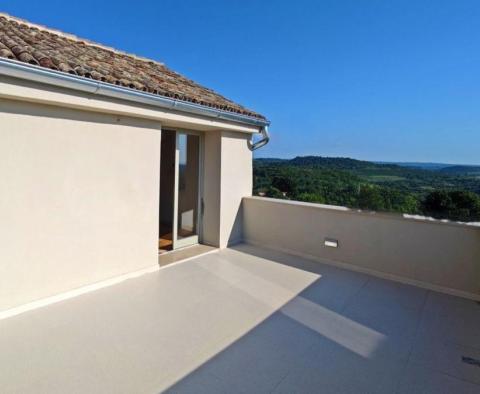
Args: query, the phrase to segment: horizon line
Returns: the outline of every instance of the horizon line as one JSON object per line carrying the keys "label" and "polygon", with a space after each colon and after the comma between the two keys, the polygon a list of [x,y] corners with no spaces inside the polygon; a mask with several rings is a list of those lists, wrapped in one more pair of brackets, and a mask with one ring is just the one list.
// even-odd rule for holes
{"label": "horizon line", "polygon": [[382,160],[373,160],[361,159],[348,156],[327,156],[307,154],[308,155],[298,155],[291,157],[276,157],[272,156],[264,157],[254,157],[253,160],[264,159],[287,160],[292,160],[298,157],[316,157],[336,159],[348,159],[383,164],[425,164],[440,165],[457,166],[480,167],[480,163],[478,164],[473,164],[457,163],[438,161],[404,161]]}

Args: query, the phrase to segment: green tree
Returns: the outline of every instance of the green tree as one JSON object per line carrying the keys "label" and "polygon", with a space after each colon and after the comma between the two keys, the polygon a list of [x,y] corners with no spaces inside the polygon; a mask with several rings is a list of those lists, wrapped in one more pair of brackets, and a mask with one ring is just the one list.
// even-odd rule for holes
{"label": "green tree", "polygon": [[415,196],[410,193],[403,191],[398,190],[384,187],[380,189],[382,195],[384,200],[384,209],[387,211],[412,214],[419,213],[419,200]]}
{"label": "green tree", "polygon": [[384,199],[379,189],[372,185],[361,185],[359,190],[358,197],[358,206],[362,209],[378,210],[382,210],[385,208],[385,204]]}
{"label": "green tree", "polygon": [[277,189],[290,195],[295,194],[298,188],[298,186],[297,182],[295,178],[291,176],[274,176],[271,183],[273,187]]}
{"label": "green tree", "polygon": [[322,195],[314,193],[301,193],[296,196],[296,199],[300,201],[318,203],[323,204],[326,202],[324,197]]}
{"label": "green tree", "polygon": [[438,191],[433,191],[427,195],[423,203],[423,210],[425,214],[437,218],[445,218],[458,221],[476,221],[480,220],[480,197],[472,192],[459,190],[453,191],[440,190]]}
{"label": "green tree", "polygon": [[[274,197],[367,209],[415,214],[426,214],[440,218],[469,221],[479,220],[476,207],[477,195],[480,195],[480,179],[478,175],[467,173],[461,168],[452,174],[444,173],[440,170],[428,170],[404,167],[392,164],[380,164],[344,158],[299,157],[291,160],[279,159],[254,159],[254,194],[264,194]],[[425,197],[436,190],[443,190],[450,193]],[[452,191],[473,192],[466,194]],[[466,170],[473,171],[470,166]]]}
{"label": "green tree", "polygon": [[285,197],[282,192],[278,189],[272,186],[271,186],[266,190],[265,195],[267,197],[274,198],[285,199]]}

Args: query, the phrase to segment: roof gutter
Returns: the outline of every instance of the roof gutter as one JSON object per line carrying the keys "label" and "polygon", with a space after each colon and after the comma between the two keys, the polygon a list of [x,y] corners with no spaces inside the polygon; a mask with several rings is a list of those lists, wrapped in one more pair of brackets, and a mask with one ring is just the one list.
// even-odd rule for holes
{"label": "roof gutter", "polygon": [[174,110],[207,117],[217,119],[241,123],[258,127],[263,138],[255,143],[249,141],[249,148],[253,150],[257,149],[266,144],[269,139],[267,128],[270,123],[269,121],[231,112],[203,106],[198,104],[183,101],[160,96],[155,94],[144,92],[107,83],[40,67],[35,65],[27,64],[15,60],[0,58],[0,75],[23,79],[71,89],[78,91],[145,104],[166,109]]}

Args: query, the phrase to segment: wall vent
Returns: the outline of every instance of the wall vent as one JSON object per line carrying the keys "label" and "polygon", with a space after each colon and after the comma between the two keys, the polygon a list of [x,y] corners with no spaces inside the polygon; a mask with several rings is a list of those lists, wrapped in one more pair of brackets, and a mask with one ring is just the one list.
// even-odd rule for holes
{"label": "wall vent", "polygon": [[324,241],[324,245],[327,247],[338,248],[338,240],[329,238],[325,238]]}

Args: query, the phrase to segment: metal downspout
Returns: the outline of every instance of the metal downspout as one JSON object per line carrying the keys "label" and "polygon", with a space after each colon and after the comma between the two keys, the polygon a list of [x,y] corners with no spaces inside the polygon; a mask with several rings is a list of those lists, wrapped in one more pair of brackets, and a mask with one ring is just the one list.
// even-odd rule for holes
{"label": "metal downspout", "polygon": [[252,151],[256,150],[264,146],[269,142],[270,138],[268,130],[268,126],[264,125],[266,126],[262,126],[260,130],[260,134],[263,135],[261,139],[255,142],[253,142],[253,137],[248,142],[249,149]]}

